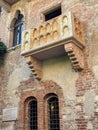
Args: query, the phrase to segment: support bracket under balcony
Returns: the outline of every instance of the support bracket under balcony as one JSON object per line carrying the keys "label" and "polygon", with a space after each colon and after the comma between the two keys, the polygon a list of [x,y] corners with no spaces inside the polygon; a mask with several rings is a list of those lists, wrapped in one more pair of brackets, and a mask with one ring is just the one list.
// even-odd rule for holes
{"label": "support bracket under balcony", "polygon": [[42,76],[42,66],[40,61],[35,58],[31,56],[26,56],[25,58],[28,65],[36,79],[40,80]]}
{"label": "support bracket under balcony", "polygon": [[67,53],[70,59],[74,70],[77,71],[82,70],[84,67],[84,61],[83,50],[77,46],[73,43],[72,42],[64,45],[65,50]]}

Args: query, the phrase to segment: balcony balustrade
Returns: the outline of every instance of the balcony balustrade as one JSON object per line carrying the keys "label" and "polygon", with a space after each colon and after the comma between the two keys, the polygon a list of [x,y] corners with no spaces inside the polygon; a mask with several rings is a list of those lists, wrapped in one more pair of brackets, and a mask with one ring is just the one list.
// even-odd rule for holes
{"label": "balcony balustrade", "polygon": [[[23,41],[21,49],[21,55],[25,56],[26,59],[28,64],[29,64],[30,68],[34,68],[35,65],[34,64],[31,59],[35,59],[39,62],[40,62],[49,58],[61,55],[64,55],[64,53],[67,53],[72,63],[73,67],[75,70],[79,70],[83,69],[84,66],[83,61],[83,49],[85,46],[83,28],[83,26],[79,19],[74,16],[71,12],[67,12],[69,13],[63,14],[57,17],[47,21],[35,28],[26,30],[23,33]],[[41,77],[37,75],[39,74],[35,74],[39,77]],[[39,67],[40,69],[41,72],[41,67]],[[34,67],[31,67],[32,66]]]}

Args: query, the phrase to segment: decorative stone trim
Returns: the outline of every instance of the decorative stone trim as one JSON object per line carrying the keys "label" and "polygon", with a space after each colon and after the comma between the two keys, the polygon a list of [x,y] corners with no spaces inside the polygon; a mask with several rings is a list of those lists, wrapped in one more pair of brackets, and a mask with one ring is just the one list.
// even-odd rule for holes
{"label": "decorative stone trim", "polygon": [[33,73],[33,75],[34,75],[36,79],[40,80],[42,76],[42,71],[41,66],[42,66],[40,61],[31,56],[26,56],[25,58],[27,63],[29,66],[29,67]]}
{"label": "decorative stone trim", "polygon": [[84,60],[83,62],[84,58],[83,53],[82,49],[81,49],[78,47],[72,42],[64,45],[65,50],[67,53],[71,61],[73,68],[74,69],[77,71],[82,70],[84,67]]}

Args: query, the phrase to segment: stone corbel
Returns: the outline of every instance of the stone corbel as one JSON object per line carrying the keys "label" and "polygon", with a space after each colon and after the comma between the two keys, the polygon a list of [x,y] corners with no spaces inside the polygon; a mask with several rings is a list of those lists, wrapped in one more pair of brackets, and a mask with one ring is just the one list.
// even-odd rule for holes
{"label": "stone corbel", "polygon": [[83,50],[77,46],[72,42],[66,44],[65,43],[64,48],[68,55],[70,59],[74,70],[77,71],[82,70],[84,67],[84,61]]}
{"label": "stone corbel", "polygon": [[26,56],[25,58],[28,65],[36,79],[40,80],[42,76],[42,65],[40,61],[35,58],[31,56]]}

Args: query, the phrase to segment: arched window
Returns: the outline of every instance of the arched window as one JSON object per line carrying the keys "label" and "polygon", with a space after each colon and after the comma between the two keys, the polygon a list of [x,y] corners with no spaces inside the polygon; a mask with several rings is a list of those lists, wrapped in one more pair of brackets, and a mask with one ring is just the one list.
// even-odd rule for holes
{"label": "arched window", "polygon": [[59,104],[58,97],[55,95],[53,95],[49,97],[47,101],[48,109],[48,130],[60,130],[60,126],[59,115]]}
{"label": "arched window", "polygon": [[[41,82],[41,88],[39,93],[37,88],[33,92],[32,90],[28,92],[28,91],[24,93],[23,94],[20,101],[19,118],[19,126],[21,130],[62,130],[63,125],[62,118],[63,98],[63,94],[60,86],[58,86],[55,82],[51,81],[44,81],[46,82]],[[32,81],[33,83],[32,79],[30,79],[30,83]],[[25,88],[25,83],[24,86]],[[27,86],[29,85],[28,83]]]}
{"label": "arched window", "polygon": [[23,15],[19,12],[18,16],[14,24],[14,25],[13,29],[14,27],[13,34],[13,46],[20,44],[21,44],[22,40],[22,36],[23,26]]}
{"label": "arched window", "polygon": [[38,120],[37,107],[37,99],[34,97],[28,97],[25,102],[25,118],[24,116],[25,124],[24,123],[25,128],[23,129],[32,130],[37,130],[38,129],[38,125],[37,120]]}
{"label": "arched window", "polygon": [[37,130],[37,103],[36,99],[32,99],[30,102],[28,108],[29,106],[29,114],[28,112],[29,120],[29,130]]}

